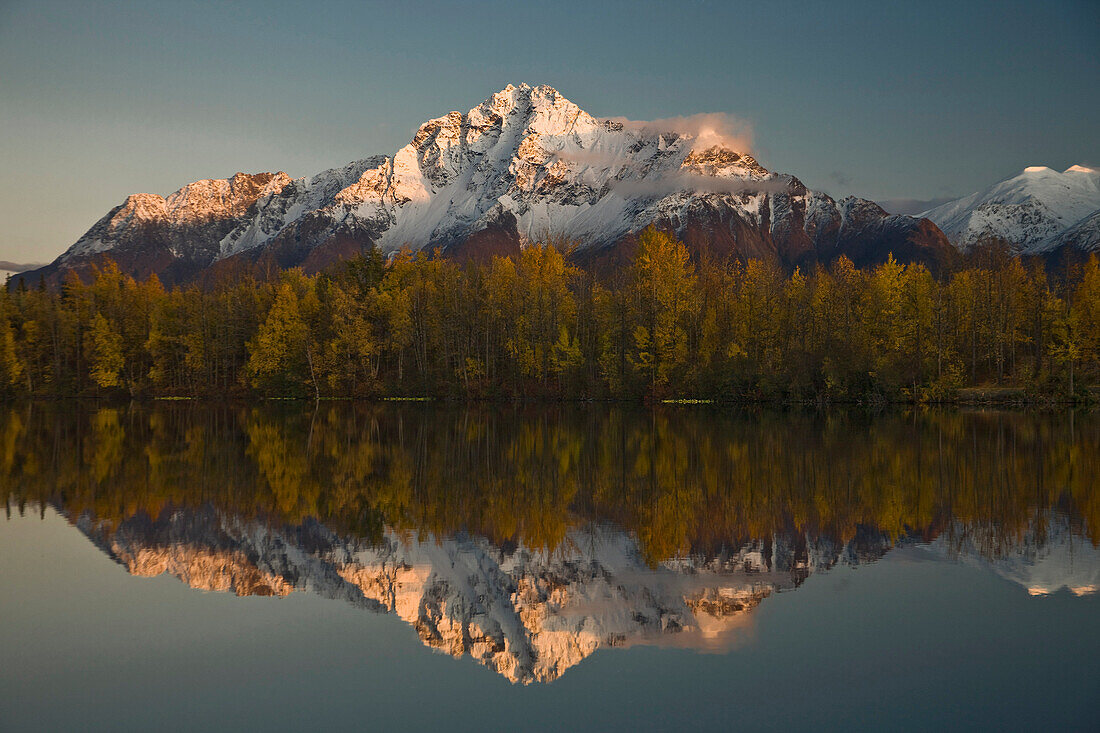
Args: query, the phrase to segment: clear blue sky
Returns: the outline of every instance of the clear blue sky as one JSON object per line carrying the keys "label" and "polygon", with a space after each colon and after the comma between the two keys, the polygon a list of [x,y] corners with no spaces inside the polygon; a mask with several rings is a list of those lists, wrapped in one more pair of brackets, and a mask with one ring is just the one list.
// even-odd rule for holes
{"label": "clear blue sky", "polygon": [[305,175],[375,153],[391,153],[406,143],[419,123],[452,110],[467,110],[508,83],[549,83],[593,115],[649,119],[705,112],[730,112],[752,123],[757,157],[766,167],[796,174],[809,185],[836,195],[852,193],[876,199],[963,195],[1036,163],[1062,169],[1074,163],[1100,164],[1100,1],[1068,2],[602,2],[387,2],[241,3],[191,1],[120,3],[0,0],[0,218],[4,223],[0,259],[50,260],[130,192],[168,193],[194,179],[268,170]]}

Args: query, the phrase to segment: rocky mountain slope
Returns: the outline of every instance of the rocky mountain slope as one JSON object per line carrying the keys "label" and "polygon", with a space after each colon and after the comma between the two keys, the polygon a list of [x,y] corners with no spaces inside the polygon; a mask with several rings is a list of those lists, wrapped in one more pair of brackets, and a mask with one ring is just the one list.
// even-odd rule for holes
{"label": "rocky mountain slope", "polygon": [[[634,644],[659,644],[704,649],[724,648],[736,643],[751,620],[750,612],[770,594],[798,587],[810,574],[842,564],[853,566],[878,560],[895,546],[886,534],[865,527],[847,543],[795,532],[729,547],[716,557],[674,557],[654,567],[645,564],[636,537],[608,524],[591,524],[574,528],[554,550],[523,546],[500,547],[479,536],[421,537],[387,530],[379,543],[368,543],[339,535],[317,522],[280,527],[207,509],[167,510],[155,519],[140,514],[118,522],[100,522],[86,514],[74,518],[78,527],[107,554],[137,576],[174,575],[196,589],[282,597],[298,590],[345,601],[370,610],[395,614],[411,626],[424,644],[453,656],[468,655],[515,683],[550,682],[599,649]],[[973,562],[1027,588],[1030,594],[1046,594],[1067,586],[1077,596],[1094,592],[1100,582],[1100,552],[1057,518],[1029,532],[1021,541],[954,526],[920,552]]]}
{"label": "rocky mountain slope", "polygon": [[1048,251],[1058,251],[1064,248],[1089,252],[1100,252],[1100,208],[1090,215],[1083,218],[1066,230],[1043,243],[1044,248]]}
{"label": "rocky mountain slope", "polygon": [[390,254],[402,247],[442,249],[456,258],[513,252],[527,243],[553,238],[574,241],[590,256],[605,256],[630,245],[632,235],[651,224],[673,230],[693,248],[720,256],[773,258],[787,265],[826,261],[845,253],[861,264],[883,260],[891,252],[901,259],[935,261],[950,249],[945,237],[929,220],[889,215],[873,202],[852,198],[839,201],[808,189],[793,176],[768,171],[743,151],[732,150],[719,135],[679,132],[650,125],[594,118],[548,86],[508,86],[465,114],[454,112],[422,124],[410,143],[393,155],[368,158],[306,178],[293,179],[284,173],[238,174],[229,179],[197,181],[166,197],[137,193],[111,211],[43,272],[54,279],[67,269],[85,269],[105,253],[138,277],[156,273],[169,282],[185,281],[217,263],[263,261],[312,271],[373,245]]}
{"label": "rocky mountain slope", "polygon": [[1023,254],[1038,254],[1066,247],[1096,252],[1100,245],[1100,172],[1075,164],[1062,173],[1043,166],[1029,167],[1019,174],[973,194],[923,212],[921,216],[933,220],[962,250],[986,238],[1003,238]]}

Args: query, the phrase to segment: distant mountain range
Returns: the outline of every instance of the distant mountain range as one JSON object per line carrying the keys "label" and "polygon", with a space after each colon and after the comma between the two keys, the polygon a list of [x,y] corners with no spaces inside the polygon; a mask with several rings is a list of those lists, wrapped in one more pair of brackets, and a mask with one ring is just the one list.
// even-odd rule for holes
{"label": "distant mountain range", "polygon": [[977,242],[994,238],[1005,240],[1021,254],[1042,254],[1066,248],[1100,252],[1100,172],[1080,165],[1075,165],[1060,173],[1045,166],[1027,167],[1019,174],[965,197],[945,203],[925,211],[920,215],[934,221],[956,245],[965,250]]}
{"label": "distant mountain range", "polygon": [[0,272],[14,273],[18,273],[42,267],[44,265],[37,263],[21,264],[8,261],[0,260]]}
{"label": "distant mountain range", "polygon": [[918,215],[925,211],[953,200],[952,198],[942,197],[943,198],[925,199],[902,198],[892,199],[880,199],[876,201],[888,212],[894,214],[913,216]]}
{"label": "distant mountain range", "polygon": [[674,231],[693,249],[721,257],[772,258],[788,266],[827,262],[844,253],[860,265],[882,261],[891,253],[904,260],[936,261],[951,250],[947,239],[929,220],[891,215],[871,201],[851,197],[839,200],[808,189],[793,175],[773,173],[714,131],[676,131],[674,123],[638,123],[593,117],[548,86],[509,85],[466,113],[453,112],[422,124],[410,143],[392,156],[374,156],[306,178],[293,179],[285,173],[236,174],[230,178],[197,181],[168,196],[135,193],[109,212],[53,263],[40,271],[51,279],[68,269],[87,270],[102,254],[110,255],[123,270],[141,278],[155,273],[168,282],[184,282],[216,267],[256,261],[315,270],[374,245],[390,254],[402,247],[440,249],[458,259],[516,252],[523,244],[554,238],[578,243],[580,258],[617,260],[631,245],[635,234],[650,224]]}

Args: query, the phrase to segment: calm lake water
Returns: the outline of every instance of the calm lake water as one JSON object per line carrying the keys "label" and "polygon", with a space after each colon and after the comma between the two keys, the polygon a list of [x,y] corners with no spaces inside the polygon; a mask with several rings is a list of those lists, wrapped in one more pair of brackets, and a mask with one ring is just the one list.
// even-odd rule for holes
{"label": "calm lake water", "polygon": [[224,405],[165,403],[115,407],[65,401],[0,407],[0,475],[8,514],[0,519],[0,730],[444,729],[448,730],[899,729],[1095,730],[1100,689],[1100,415],[1080,412],[751,412],[701,407],[648,410],[601,406],[548,407],[324,404]]}

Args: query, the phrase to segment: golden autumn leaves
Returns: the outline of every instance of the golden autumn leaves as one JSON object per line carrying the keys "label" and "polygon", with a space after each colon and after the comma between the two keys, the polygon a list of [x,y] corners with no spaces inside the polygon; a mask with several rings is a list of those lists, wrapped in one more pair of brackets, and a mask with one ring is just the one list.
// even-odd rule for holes
{"label": "golden autumn leaves", "polygon": [[551,245],[525,247],[517,256],[476,263],[403,252],[390,261],[373,250],[314,277],[292,269],[265,283],[246,277],[165,291],[155,278],[139,284],[107,262],[86,285],[73,275],[59,291],[20,288],[0,294],[0,392],[9,396],[108,394],[191,396],[230,394],[315,398],[417,396],[462,398],[808,400],[881,402],[951,400],[962,386],[1002,387],[1044,398],[1087,398],[1100,373],[1100,266],[1095,259],[1053,275],[1038,264],[978,250],[942,274],[891,259],[872,269],[859,269],[843,257],[828,267],[786,272],[766,261],[728,262],[698,259],[667,233],[649,229],[639,234],[631,261],[614,271],[580,267],[568,252]]}

